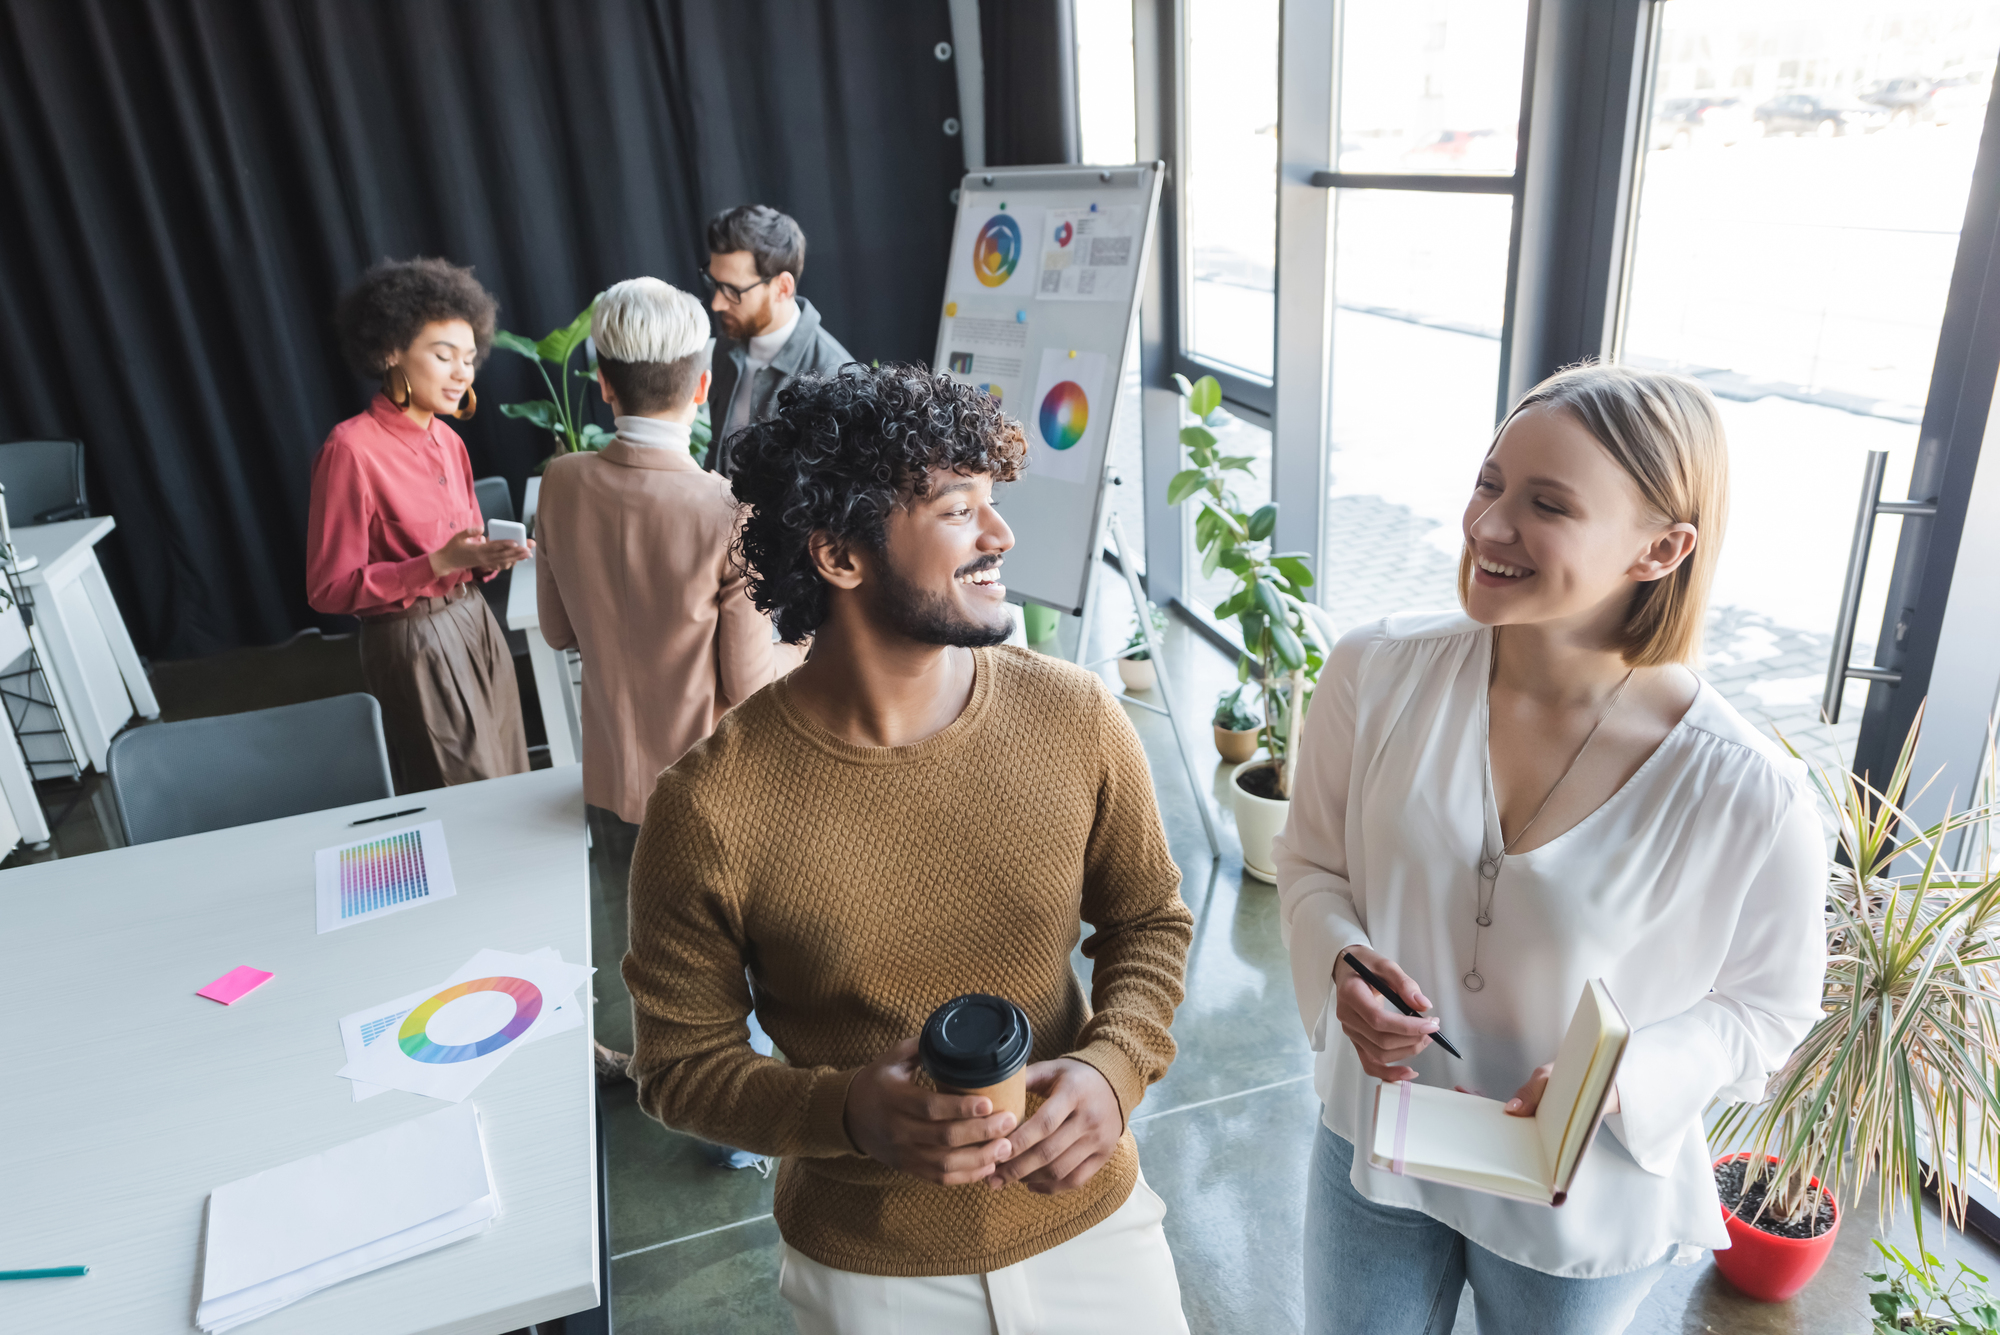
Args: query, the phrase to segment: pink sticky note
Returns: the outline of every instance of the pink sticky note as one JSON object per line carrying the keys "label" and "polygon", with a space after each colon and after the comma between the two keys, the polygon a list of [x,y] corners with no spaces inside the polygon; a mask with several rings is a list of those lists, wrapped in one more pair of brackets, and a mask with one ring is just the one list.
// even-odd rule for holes
{"label": "pink sticky note", "polygon": [[197,995],[208,998],[228,1006],[275,976],[270,972],[262,971],[248,966],[239,966],[198,991]]}

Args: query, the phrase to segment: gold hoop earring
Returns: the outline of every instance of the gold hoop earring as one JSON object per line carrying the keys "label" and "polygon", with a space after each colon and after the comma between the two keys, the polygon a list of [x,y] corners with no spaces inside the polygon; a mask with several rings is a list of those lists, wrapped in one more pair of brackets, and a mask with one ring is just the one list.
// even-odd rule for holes
{"label": "gold hoop earring", "polygon": [[467,420],[473,417],[477,409],[477,396],[473,387],[468,385],[462,404],[451,414],[458,420]]}
{"label": "gold hoop earring", "polygon": [[[392,404],[400,409],[407,410],[413,398],[413,387],[406,374],[397,366],[392,364],[384,369],[383,384],[383,392]],[[392,373],[401,378],[403,385],[402,397],[398,399],[391,387],[390,374]]]}

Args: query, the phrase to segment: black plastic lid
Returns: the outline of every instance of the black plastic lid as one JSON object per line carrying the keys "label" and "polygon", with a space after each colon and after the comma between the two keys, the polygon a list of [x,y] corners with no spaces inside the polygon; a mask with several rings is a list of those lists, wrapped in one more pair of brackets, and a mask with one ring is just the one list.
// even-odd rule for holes
{"label": "black plastic lid", "polygon": [[1004,998],[983,994],[966,994],[938,1006],[926,1022],[919,1042],[919,1059],[935,1084],[956,1089],[979,1089],[996,1085],[1011,1077],[1028,1062],[1033,1040],[1029,1020],[1019,1007]]}

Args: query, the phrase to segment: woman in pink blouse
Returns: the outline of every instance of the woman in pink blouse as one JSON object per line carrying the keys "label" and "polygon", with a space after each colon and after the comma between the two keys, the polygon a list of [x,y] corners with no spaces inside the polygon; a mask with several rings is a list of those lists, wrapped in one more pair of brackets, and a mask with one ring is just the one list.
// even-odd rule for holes
{"label": "woman in pink blouse", "polygon": [[469,581],[489,578],[530,554],[520,543],[486,540],[466,448],[441,416],[470,417],[477,403],[471,387],[475,370],[490,348],[498,305],[470,273],[437,258],[377,264],[343,295],[334,314],[343,353],[357,372],[382,384],[366,411],[335,426],[314,463],[308,534],[308,601],[318,612],[359,617],[364,678],[381,706],[399,793],[524,772],[529,768],[516,677],[502,631]]}

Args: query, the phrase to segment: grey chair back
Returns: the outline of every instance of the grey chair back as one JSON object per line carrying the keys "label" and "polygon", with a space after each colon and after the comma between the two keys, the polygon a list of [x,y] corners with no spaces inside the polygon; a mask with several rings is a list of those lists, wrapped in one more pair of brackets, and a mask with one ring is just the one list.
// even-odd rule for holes
{"label": "grey chair back", "polygon": [[149,725],[124,732],[110,746],[107,769],[128,844],[139,844],[394,796],[379,704],[369,693],[353,694],[230,715]]}
{"label": "grey chair back", "polygon": [[503,477],[489,477],[475,480],[474,485],[475,495],[480,507],[483,519],[490,521],[496,519],[514,521],[516,517],[508,481]]}
{"label": "grey chair back", "polygon": [[0,443],[0,485],[4,485],[8,522],[15,527],[89,516],[89,509],[85,492],[83,444],[76,440],[24,440]]}

